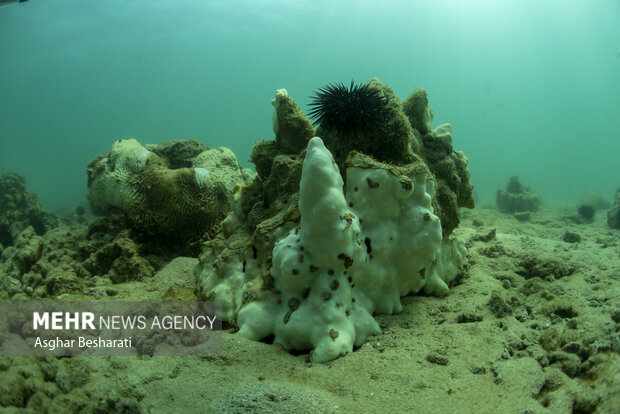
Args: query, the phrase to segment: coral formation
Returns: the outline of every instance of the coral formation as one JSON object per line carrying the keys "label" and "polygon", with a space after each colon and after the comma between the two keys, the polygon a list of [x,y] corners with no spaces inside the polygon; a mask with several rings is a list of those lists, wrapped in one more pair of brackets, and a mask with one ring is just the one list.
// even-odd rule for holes
{"label": "coral formation", "polygon": [[244,176],[233,153],[229,149],[222,147],[208,149],[195,141],[175,141],[155,146],[144,147],[133,139],[116,141],[110,152],[104,155],[99,155],[92,160],[87,169],[88,177],[89,197],[92,205],[101,210],[116,208],[124,212],[135,230],[152,235],[160,235],[183,240],[198,238],[228,213],[233,186],[244,182]]}
{"label": "coral formation", "polygon": [[[381,331],[372,314],[400,312],[400,296],[423,290],[431,294],[446,294],[449,284],[456,276],[465,255],[464,244],[448,236],[460,220],[457,205],[473,206],[466,158],[453,151],[449,125],[425,134],[431,143],[424,151],[420,133],[414,130],[392,90],[374,79],[364,87],[380,91],[389,110],[386,123],[358,134],[352,140],[348,128],[344,133],[328,123],[319,124],[316,137],[309,140],[311,124],[284,90],[276,91],[274,122],[275,141],[264,141],[254,146],[252,158],[257,167],[258,177],[252,184],[237,189],[233,197],[232,211],[222,223],[222,231],[206,243],[196,270],[198,298],[221,301],[226,322],[239,327],[242,334],[255,340],[271,335],[288,350],[311,350],[313,361],[326,361],[348,352],[365,341],[367,336]],[[449,195],[441,201],[435,191],[439,183]],[[433,155],[433,148],[441,148],[443,155]],[[294,152],[304,141],[308,148]],[[287,118],[281,115],[283,105]]]}
{"label": "coral formation", "polygon": [[[275,292],[262,301],[254,301],[240,310],[237,322],[243,335],[258,340],[272,334],[285,349],[312,349],[312,361],[325,362],[352,351],[354,345],[359,347],[369,335],[381,331],[372,316],[375,312],[391,314],[402,310],[400,297],[423,288],[429,293],[444,294],[448,289],[446,283],[454,278],[464,256],[464,246],[456,242],[442,244],[441,225],[431,206],[434,190],[432,181],[427,181],[428,171],[422,162],[414,163],[401,168],[398,174],[359,152],[347,160],[347,198],[342,191],[343,183],[337,166],[320,138],[316,137],[310,141],[304,162],[300,186],[299,207],[301,218],[300,225],[276,243],[273,252],[271,275]],[[440,273],[435,268],[449,264],[453,267]]]}
{"label": "coral formation", "polygon": [[39,203],[37,194],[27,192],[24,177],[15,173],[5,173],[0,176],[0,243],[6,247],[14,244],[17,237],[27,226],[32,226],[35,232],[40,235],[44,234],[48,230],[56,226],[58,221],[55,216],[44,211]]}
{"label": "coral formation", "polygon": [[586,190],[582,196],[579,205],[582,206],[588,206],[592,207],[595,211],[598,210],[607,210],[611,206],[610,202],[606,199],[598,192],[594,190]]}
{"label": "coral formation", "polygon": [[496,197],[496,203],[500,212],[507,213],[511,213],[531,211],[538,211],[542,201],[538,194],[537,194],[528,186],[521,184],[517,176],[512,176],[507,185],[506,190],[498,189]]}
{"label": "coral formation", "polygon": [[422,157],[435,177],[436,187],[437,209],[436,213],[440,218],[442,225],[442,230],[445,237],[449,236],[460,222],[460,214],[459,207],[474,208],[473,187],[469,181],[470,174],[467,168],[468,161],[463,152],[454,150],[452,143],[452,128],[450,124],[443,124],[432,130],[432,124],[434,113],[428,106],[428,99],[426,90],[422,88],[417,88],[406,98],[402,105],[402,109],[411,124],[417,145],[412,145],[412,149]]}
{"label": "coral formation", "polygon": [[620,189],[616,192],[614,201],[607,213],[607,222],[610,227],[616,229],[620,229]]}

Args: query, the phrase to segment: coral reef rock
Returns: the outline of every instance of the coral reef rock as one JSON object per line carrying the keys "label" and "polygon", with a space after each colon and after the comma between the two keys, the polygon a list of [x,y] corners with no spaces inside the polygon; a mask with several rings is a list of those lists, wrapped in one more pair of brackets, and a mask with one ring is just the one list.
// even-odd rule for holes
{"label": "coral reef rock", "polygon": [[[412,129],[399,101],[392,94],[389,102],[397,116],[381,130],[390,131],[390,125],[397,127],[392,133],[408,139],[408,144],[390,150],[406,152],[396,157],[380,157],[381,152],[369,154],[347,143],[336,147],[343,160],[333,153],[329,143],[351,137],[310,138],[311,124],[287,93],[280,89],[276,94],[274,123],[275,141],[263,141],[254,147],[252,157],[257,166],[258,178],[250,185],[237,188],[233,196],[232,211],[222,223],[221,231],[206,243],[195,270],[198,299],[222,302],[224,321],[238,327],[242,335],[258,340],[271,336],[287,350],[310,351],[312,361],[325,362],[350,352],[380,330],[373,314],[390,314],[402,311],[400,298],[408,293],[423,291],[429,294],[444,295],[460,270],[466,254],[463,241],[449,236],[460,220],[457,206],[474,207],[466,158],[452,150],[450,126],[444,126],[422,133]],[[437,192],[437,186],[444,186],[446,196],[442,204]],[[286,116],[280,116],[280,105],[286,105]],[[390,91],[375,79],[372,84]],[[433,148],[439,148],[442,154],[433,154]],[[297,143],[283,145],[283,139]],[[381,133],[375,138],[381,144]],[[422,137],[431,143],[423,145]]]}
{"label": "coral reef rock", "polygon": [[505,213],[511,213],[531,211],[537,211],[539,208],[542,202],[541,198],[528,186],[521,184],[517,176],[512,176],[509,181],[506,190],[498,189],[496,197],[496,203],[499,211]]}
{"label": "coral reef rock", "polygon": [[611,204],[608,200],[603,197],[600,193],[594,190],[586,190],[582,196],[579,205],[582,206],[588,206],[592,207],[595,211],[598,210],[606,210],[610,208]]}
{"label": "coral reef rock", "polygon": [[615,199],[613,204],[607,213],[607,222],[610,227],[616,229],[620,229],[620,188],[615,195]]}
{"label": "coral reef rock", "polygon": [[183,240],[199,237],[222,219],[229,210],[232,191],[235,186],[253,177],[242,171],[232,151],[223,147],[208,149],[195,141],[177,141],[145,147],[133,139],[115,141],[111,151],[104,155],[99,155],[90,162],[87,171],[90,203],[97,209],[106,210],[113,208],[121,209],[127,216],[133,229],[152,235],[160,235]]}
{"label": "coral reef rock", "polygon": [[18,235],[27,227],[32,226],[37,235],[41,235],[58,224],[58,221],[55,216],[43,210],[38,200],[38,196],[34,193],[27,193],[24,176],[14,173],[5,173],[0,176],[0,243],[6,247],[14,244]]}

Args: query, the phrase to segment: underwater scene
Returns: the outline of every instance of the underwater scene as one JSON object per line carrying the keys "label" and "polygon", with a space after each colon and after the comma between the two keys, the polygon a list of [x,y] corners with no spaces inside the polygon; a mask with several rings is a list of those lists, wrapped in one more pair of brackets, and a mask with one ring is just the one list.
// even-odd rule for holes
{"label": "underwater scene", "polygon": [[613,0],[385,0],[152,0],[148,1],[0,0],[0,413],[620,413],[620,2]]}

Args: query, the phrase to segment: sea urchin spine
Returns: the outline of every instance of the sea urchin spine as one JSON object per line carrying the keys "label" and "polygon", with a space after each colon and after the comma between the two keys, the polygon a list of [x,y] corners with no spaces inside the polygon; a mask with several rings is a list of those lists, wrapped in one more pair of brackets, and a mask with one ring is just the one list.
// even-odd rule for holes
{"label": "sea urchin spine", "polygon": [[368,133],[382,126],[389,117],[388,99],[384,97],[381,90],[367,84],[356,84],[352,80],[349,88],[342,83],[333,83],[320,88],[311,99],[309,115],[315,124],[325,129],[334,130],[343,135],[348,136]]}

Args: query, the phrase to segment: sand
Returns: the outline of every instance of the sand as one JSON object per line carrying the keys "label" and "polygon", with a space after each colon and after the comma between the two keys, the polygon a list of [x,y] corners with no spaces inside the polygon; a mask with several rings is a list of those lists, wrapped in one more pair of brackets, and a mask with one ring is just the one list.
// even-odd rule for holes
{"label": "sand", "polygon": [[[545,207],[523,222],[488,207],[464,212],[463,222],[454,235],[467,241],[468,262],[461,277],[446,297],[411,295],[402,299],[404,311],[400,314],[376,316],[383,331],[351,354],[325,364],[307,363],[307,354],[289,354],[278,345],[251,341],[228,329],[223,334],[223,354],[213,357],[89,357],[57,358],[0,357],[0,412],[22,412],[231,413],[364,413],[387,412],[467,413],[620,413],[620,231],[609,229],[600,211],[592,224],[578,224],[573,209]],[[102,277],[68,293],[61,293],[62,298],[90,298],[125,300],[195,299],[192,269],[198,260],[194,258],[182,257],[171,260],[151,277],[114,284]],[[62,224],[71,227],[72,238],[84,238],[86,225]],[[56,246],[61,230],[43,235],[41,242]],[[85,239],[70,248],[84,250]],[[0,270],[0,280],[9,276]],[[2,255],[5,266],[9,255]]]}

